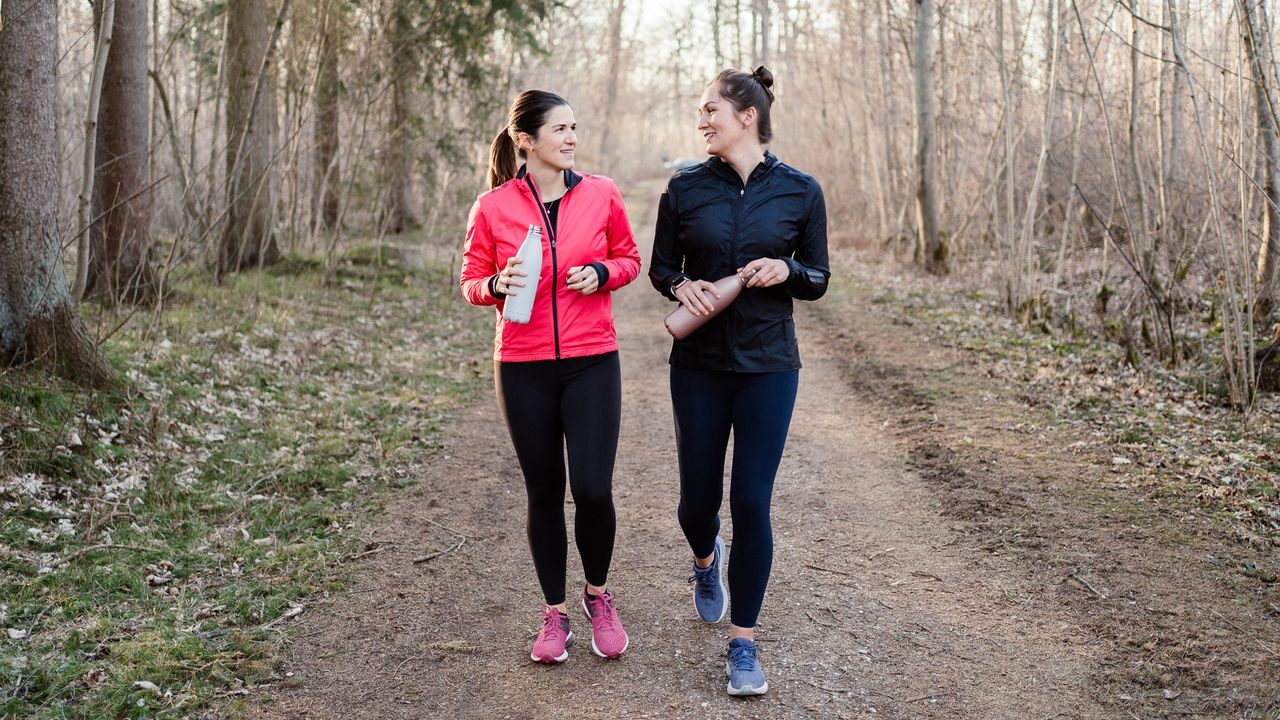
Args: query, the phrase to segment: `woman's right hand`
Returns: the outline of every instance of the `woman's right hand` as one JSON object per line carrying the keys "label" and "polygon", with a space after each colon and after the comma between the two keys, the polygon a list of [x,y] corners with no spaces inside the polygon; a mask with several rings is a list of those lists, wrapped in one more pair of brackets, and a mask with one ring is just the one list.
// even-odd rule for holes
{"label": "woman's right hand", "polygon": [[526,286],[517,278],[527,276],[527,272],[515,267],[524,261],[516,255],[508,258],[506,265],[498,274],[498,279],[496,283],[496,290],[511,298],[519,294],[512,289]]}
{"label": "woman's right hand", "polygon": [[721,297],[714,284],[705,280],[690,280],[672,291],[681,304],[687,307],[693,315],[698,316],[709,313],[713,310],[713,306],[704,293],[708,292],[717,299]]}

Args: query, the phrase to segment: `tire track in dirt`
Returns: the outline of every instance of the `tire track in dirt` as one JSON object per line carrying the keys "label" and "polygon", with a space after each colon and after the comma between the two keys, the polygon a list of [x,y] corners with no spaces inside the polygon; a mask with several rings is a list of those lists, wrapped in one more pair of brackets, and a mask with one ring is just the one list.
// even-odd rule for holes
{"label": "tire track in dirt", "polygon": [[[444,450],[413,468],[420,484],[390,501],[372,538],[390,549],[358,561],[351,589],[322,602],[299,619],[290,637],[282,670],[295,673],[284,685],[256,687],[247,705],[255,718],[423,718],[668,717],[1102,718],[1088,681],[1098,650],[1074,619],[1017,563],[955,540],[972,528],[944,515],[929,484],[914,473],[874,412],[848,388],[837,353],[812,312],[798,314],[805,366],[790,440],[775,492],[775,568],[758,631],[772,691],[754,701],[729,698],[724,691],[725,626],[708,626],[695,620],[686,583],[688,552],[674,516],[678,489],[665,360],[669,345],[659,319],[669,308],[642,277],[616,296],[624,382],[622,439],[615,479],[619,531],[610,583],[633,644],[620,661],[602,661],[589,650],[589,626],[578,611],[572,615],[579,641],[565,666],[549,667],[529,663],[527,652],[537,631],[539,595],[525,541],[523,487],[492,396],[461,412],[441,443]],[[629,200],[645,258],[658,185],[645,185]],[[467,540],[457,551],[415,565],[426,549],[454,546],[462,534]],[[570,595],[580,579],[580,565],[570,543]],[[726,538],[733,544],[726,499]]]}

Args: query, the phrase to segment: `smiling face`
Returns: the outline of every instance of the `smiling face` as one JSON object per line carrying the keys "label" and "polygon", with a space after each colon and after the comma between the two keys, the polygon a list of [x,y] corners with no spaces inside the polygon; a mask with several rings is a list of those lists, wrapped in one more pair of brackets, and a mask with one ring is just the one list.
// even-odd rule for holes
{"label": "smiling face", "polygon": [[713,83],[703,93],[698,110],[698,118],[697,129],[704,139],[707,153],[724,158],[732,154],[744,140],[753,139],[755,131],[751,124],[754,117],[754,108],[748,108],[746,112],[738,112],[729,100],[721,96],[717,86]]}
{"label": "smiling face", "polygon": [[576,124],[572,108],[567,105],[559,105],[549,111],[535,137],[520,132],[519,143],[525,150],[526,158],[531,167],[541,164],[559,170],[565,170],[573,167],[576,144]]}

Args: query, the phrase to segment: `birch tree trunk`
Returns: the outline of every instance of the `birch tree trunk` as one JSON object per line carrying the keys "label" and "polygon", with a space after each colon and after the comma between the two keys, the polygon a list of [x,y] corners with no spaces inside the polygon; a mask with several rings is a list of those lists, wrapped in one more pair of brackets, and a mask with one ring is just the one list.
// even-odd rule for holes
{"label": "birch tree trunk", "polygon": [[915,0],[915,31],[913,59],[914,90],[916,113],[916,212],[917,238],[916,261],[933,274],[946,274],[946,250],[939,236],[936,180],[934,176],[934,119],[931,68],[933,57],[933,30],[935,14],[934,0]]}
{"label": "birch tree trunk", "polygon": [[280,255],[273,233],[276,204],[276,184],[272,160],[275,143],[275,107],[268,58],[272,32],[264,0],[229,0],[226,7],[227,81],[226,123],[227,131],[226,219],[220,249],[218,267],[220,276],[248,267],[274,262]]}
{"label": "birch tree trunk", "polygon": [[149,231],[151,204],[148,191],[149,127],[150,106],[148,68],[148,3],[138,0],[114,0],[113,45],[106,62],[101,101],[98,113],[93,212],[94,221],[90,231],[90,254],[86,290],[110,302],[149,302],[154,295],[155,275],[151,265]]}
{"label": "birch tree trunk", "polygon": [[51,364],[68,378],[94,387],[117,383],[115,372],[94,345],[71,298],[63,264],[57,222],[58,173],[56,164],[55,95],[55,69],[57,62],[57,3],[53,0],[5,0],[0,6],[0,115],[0,359],[6,363],[31,361]]}
{"label": "birch tree trunk", "polygon": [[1280,142],[1277,138],[1276,106],[1272,89],[1273,78],[1267,72],[1272,66],[1269,20],[1261,0],[1238,0],[1244,45],[1254,88],[1258,128],[1262,141],[1262,187],[1265,197],[1261,243],[1258,252],[1256,274],[1257,293],[1255,307],[1255,318],[1266,318],[1274,309],[1277,257],[1280,252]]}

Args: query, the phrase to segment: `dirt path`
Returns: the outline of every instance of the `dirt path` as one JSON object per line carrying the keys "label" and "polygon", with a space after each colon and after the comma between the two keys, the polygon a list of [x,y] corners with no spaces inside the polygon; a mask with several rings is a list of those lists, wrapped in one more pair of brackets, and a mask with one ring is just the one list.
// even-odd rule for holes
{"label": "dirt path", "polygon": [[[745,701],[726,697],[722,667],[726,628],[697,622],[686,583],[688,553],[675,519],[677,485],[666,371],[667,341],[659,320],[668,307],[642,277],[617,297],[624,377],[624,418],[615,482],[619,529],[611,584],[633,643],[620,661],[601,661],[580,643],[564,667],[530,664],[527,653],[537,629],[539,596],[525,542],[523,489],[491,395],[465,412],[446,437],[442,453],[416,470],[421,483],[392,504],[371,540],[388,549],[360,560],[352,588],[299,617],[288,649],[286,685],[260,688],[254,718],[422,718],[673,717],[1112,718],[1099,703],[1095,674],[1107,648],[1043,575],[1029,571],[1016,554],[993,553],[971,537],[975,524],[946,510],[935,483],[910,467],[900,428],[886,419],[885,407],[850,384],[845,345],[825,332],[817,314],[807,309],[798,316],[805,365],[793,427],[775,494],[775,564],[758,632],[772,691],[763,698]],[[650,236],[652,207],[641,200],[631,207],[643,246]],[[427,550],[454,547],[465,535],[465,543],[453,552],[415,564]],[[575,613],[574,628],[585,639],[590,626]],[[575,583],[576,552],[570,551],[570,587]]]}

